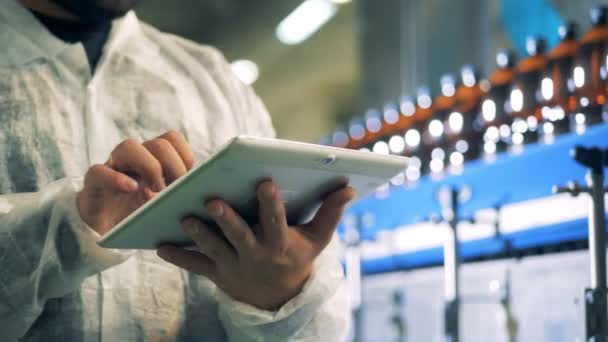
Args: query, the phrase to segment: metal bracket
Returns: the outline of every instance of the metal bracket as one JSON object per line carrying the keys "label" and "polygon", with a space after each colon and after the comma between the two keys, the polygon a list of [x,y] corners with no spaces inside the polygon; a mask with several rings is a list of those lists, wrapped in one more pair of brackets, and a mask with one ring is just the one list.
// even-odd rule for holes
{"label": "metal bracket", "polygon": [[459,299],[455,299],[453,300],[445,302],[444,313],[444,342],[457,342],[458,340],[459,322],[458,318],[459,314]]}
{"label": "metal bracket", "polygon": [[460,259],[458,235],[457,229],[459,217],[459,191],[454,188],[447,187],[439,190],[438,195],[438,199],[442,210],[441,215],[442,220],[448,223],[450,227],[444,242],[444,300],[444,341],[449,342],[459,342],[459,332],[460,274]]}
{"label": "metal bracket", "polygon": [[602,327],[603,326],[602,321],[606,315],[603,311],[606,307],[608,289],[597,289],[585,288],[585,305],[586,327],[586,342],[598,342],[607,340],[608,336],[603,336]]}
{"label": "metal bracket", "polygon": [[[591,193],[591,189],[588,187],[582,186],[576,182],[572,181],[567,183],[567,185],[562,187],[558,186],[554,186],[553,189],[553,194],[567,193],[571,194],[573,197],[577,197],[579,194],[584,193]],[[604,188],[604,192],[608,192],[608,188]]]}

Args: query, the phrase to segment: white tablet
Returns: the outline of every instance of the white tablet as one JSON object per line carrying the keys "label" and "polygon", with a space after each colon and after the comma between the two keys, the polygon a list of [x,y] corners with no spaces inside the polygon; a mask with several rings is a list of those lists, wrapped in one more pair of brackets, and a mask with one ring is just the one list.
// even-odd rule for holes
{"label": "white tablet", "polygon": [[263,180],[272,179],[278,187],[285,203],[289,223],[296,224],[311,218],[325,196],[347,184],[357,190],[357,198],[367,195],[405,169],[408,159],[404,157],[385,155],[276,139],[239,136],[231,140],[203,164],[193,168],[148,202],[136,210],[103,236],[98,242],[101,247],[125,249],[154,249],[164,243],[186,246],[193,243],[182,231],[180,223],[183,218],[190,215],[199,217],[207,223],[213,224],[203,205],[208,199],[220,198],[226,201],[252,225],[257,221],[258,206],[255,187]]}

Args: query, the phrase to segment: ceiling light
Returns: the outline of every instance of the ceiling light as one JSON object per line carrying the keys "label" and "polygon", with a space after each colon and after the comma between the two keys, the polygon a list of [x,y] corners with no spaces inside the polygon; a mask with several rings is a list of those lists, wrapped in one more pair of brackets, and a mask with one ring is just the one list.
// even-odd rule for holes
{"label": "ceiling light", "polygon": [[284,19],[279,24],[276,29],[276,37],[283,43],[289,45],[299,44],[308,38],[327,22],[335,15],[337,8],[336,3],[326,0],[306,0]]}

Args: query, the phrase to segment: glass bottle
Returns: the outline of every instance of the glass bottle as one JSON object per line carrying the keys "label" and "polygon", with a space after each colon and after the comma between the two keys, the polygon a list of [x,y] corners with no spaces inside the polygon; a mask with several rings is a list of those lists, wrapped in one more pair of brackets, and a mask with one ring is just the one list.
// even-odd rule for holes
{"label": "glass bottle", "polygon": [[366,147],[364,146],[365,142],[364,140],[366,132],[364,122],[359,117],[350,121],[349,125],[348,134],[349,139],[348,141],[347,148],[354,149],[365,149]]}
{"label": "glass bottle", "polygon": [[512,118],[507,112],[510,92],[515,75],[516,58],[513,51],[506,50],[502,50],[497,53],[496,58],[497,69],[489,76],[490,89],[484,97],[479,115],[477,120],[483,127],[483,156],[487,158],[491,158],[498,152],[502,152],[506,150],[511,138],[511,128]]}
{"label": "glass bottle", "polygon": [[401,155],[405,152],[405,145],[404,136],[401,127],[397,124],[399,124],[401,114],[397,105],[393,103],[387,103],[383,109],[383,126],[381,130],[381,137],[380,139],[388,143],[390,154]]}
{"label": "glass bottle", "polygon": [[546,46],[546,41],[542,38],[528,38],[526,45],[528,56],[517,65],[515,79],[510,93],[509,104],[513,121],[511,125],[512,134],[511,139],[511,149],[515,151],[521,150],[522,144],[538,141],[538,123],[541,118],[541,103],[542,99],[540,94],[542,75],[547,63]]}
{"label": "glass bottle", "polygon": [[432,115],[424,127],[422,134],[425,147],[430,153],[431,158],[426,160],[429,164],[429,169],[435,173],[441,173],[446,163],[446,153],[448,146],[445,131],[445,123],[446,119],[453,109],[456,102],[456,94],[457,83],[455,77],[451,74],[446,74],[440,78],[441,91],[435,98],[433,102],[433,111]]}
{"label": "glass bottle", "polygon": [[371,146],[372,151],[377,153],[384,154],[389,154],[388,150],[384,148],[385,142],[381,140],[383,134],[382,130],[383,126],[382,121],[382,115],[380,111],[376,109],[368,109],[365,113],[364,118],[365,130],[364,145]]}
{"label": "glass bottle", "polygon": [[541,102],[542,102],[541,112],[542,122],[539,132],[544,142],[549,143],[553,141],[555,135],[563,134],[570,131],[570,121],[571,115],[576,109],[576,99],[575,101],[572,85],[572,73],[578,48],[577,35],[577,24],[574,22],[569,22],[559,27],[560,43],[549,53],[547,62],[540,85]]}
{"label": "glass bottle", "polygon": [[572,71],[573,86],[576,100],[576,113],[574,117],[575,130],[578,134],[584,132],[586,126],[606,121],[606,81],[607,77],[606,62],[606,41],[608,41],[608,7],[604,6],[599,6],[592,9],[591,14],[592,27],[582,36],[576,58],[575,65]]}
{"label": "glass bottle", "polygon": [[446,157],[449,161],[451,171],[459,171],[462,167],[465,161],[473,160],[478,158],[480,154],[480,147],[482,139],[482,131],[483,127],[477,120],[481,107],[481,101],[489,86],[487,81],[482,82],[479,72],[473,66],[467,65],[461,69],[461,85],[456,89],[455,96],[455,102],[450,113],[444,120],[445,134],[447,143]]}
{"label": "glass bottle", "polygon": [[[414,162],[414,166],[418,166],[418,176],[428,172],[430,160],[430,151],[422,136],[433,114],[433,101],[429,89],[425,87],[421,87],[417,91],[415,110],[413,117],[414,123],[411,128],[406,131],[404,136],[407,148],[412,150],[412,156],[415,157]],[[411,179],[406,170],[406,177],[410,182]],[[412,164],[412,159],[410,159],[410,164]]]}

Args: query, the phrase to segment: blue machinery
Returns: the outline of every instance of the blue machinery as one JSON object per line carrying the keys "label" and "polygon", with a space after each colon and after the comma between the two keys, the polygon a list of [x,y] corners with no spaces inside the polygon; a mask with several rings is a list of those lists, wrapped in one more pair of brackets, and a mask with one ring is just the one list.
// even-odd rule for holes
{"label": "blue machinery", "polygon": [[[348,247],[347,255],[359,255],[359,240],[373,240],[381,232],[423,221],[438,220],[449,223],[450,231],[443,247],[369,260],[360,260],[360,273],[370,274],[437,264],[443,261],[445,276],[445,316],[444,333],[446,341],[458,342],[460,288],[459,283],[459,268],[461,260],[498,254],[508,248],[515,251],[533,247],[589,238],[591,262],[591,287],[585,291],[586,307],[586,327],[587,341],[608,342],[608,323],[606,303],[606,232],[604,198],[604,168],[608,163],[608,153],[604,150],[578,148],[572,159],[571,152],[577,146],[599,146],[605,149],[608,144],[608,124],[589,128],[584,135],[569,134],[560,137],[551,145],[527,145],[523,153],[516,155],[500,154],[491,162],[479,160],[467,164],[463,173],[459,175],[450,175],[438,181],[423,178],[412,188],[394,188],[383,198],[371,196],[360,201],[349,209],[339,230]],[[501,235],[497,233],[494,237],[462,243],[458,242],[457,226],[459,222],[472,220],[476,211],[549,196],[554,185],[569,183],[567,187],[555,188],[556,192],[567,192],[572,194],[589,193],[592,200],[589,213],[589,220],[577,220],[535,229]],[[585,179],[586,169],[589,169],[587,180],[588,187],[579,186]],[[355,328],[361,325],[356,322],[360,315],[355,310]],[[353,262],[352,256],[347,263],[347,270]]]}

